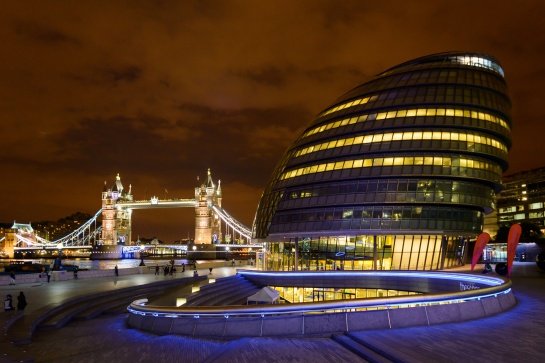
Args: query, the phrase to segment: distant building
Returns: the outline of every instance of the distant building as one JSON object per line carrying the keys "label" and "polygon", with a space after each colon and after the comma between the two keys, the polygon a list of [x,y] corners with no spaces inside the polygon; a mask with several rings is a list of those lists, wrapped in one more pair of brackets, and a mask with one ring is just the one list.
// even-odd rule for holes
{"label": "distant building", "polygon": [[69,216],[62,218],[57,221],[48,221],[32,222],[36,235],[44,239],[51,241],[57,240],[71,233],[92,218],[92,214],[77,212]]}
{"label": "distant building", "polygon": [[377,270],[402,269],[431,270],[457,266],[463,262],[467,253],[467,244],[484,230],[484,217],[495,209],[495,194],[501,190],[502,173],[507,169],[507,152],[511,145],[510,103],[503,71],[497,59],[483,53],[453,52],[430,55],[409,61],[389,69],[343,95],[320,113],[293,143],[279,161],[269,180],[259,204],[253,227],[253,241],[264,243],[266,270],[320,269]]}
{"label": "distant building", "polygon": [[498,194],[497,201],[498,212],[497,219],[499,225],[525,222],[529,222],[539,226],[545,233],[545,167],[509,175],[503,178],[503,190]]}

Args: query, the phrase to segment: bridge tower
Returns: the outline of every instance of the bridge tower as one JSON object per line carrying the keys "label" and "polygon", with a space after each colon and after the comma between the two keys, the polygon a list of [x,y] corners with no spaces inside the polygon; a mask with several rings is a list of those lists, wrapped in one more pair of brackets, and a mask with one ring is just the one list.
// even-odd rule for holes
{"label": "bridge tower", "polygon": [[195,197],[196,201],[195,214],[195,244],[207,244],[218,243],[222,241],[221,228],[221,218],[212,210],[212,206],[221,207],[222,196],[221,187],[221,182],[218,180],[218,186],[215,185],[212,179],[210,169],[208,169],[206,182],[195,188]]}
{"label": "bridge tower", "polygon": [[117,174],[115,182],[111,189],[107,187],[105,182],[102,194],[102,229],[101,242],[105,245],[129,245],[131,241],[131,210],[124,208],[117,208],[117,201],[132,201],[132,195],[131,191],[132,187],[129,187],[129,191],[125,193],[119,174]]}
{"label": "bridge tower", "polygon": [[17,228],[9,228],[5,230],[5,237],[0,243],[0,251],[4,253],[2,254],[7,257],[12,259],[15,258],[14,253],[14,248],[17,241],[17,237],[16,236],[17,232]]}
{"label": "bridge tower", "polygon": [[[32,224],[26,224],[18,223],[14,222],[13,226],[5,230],[5,237],[0,244],[0,252],[3,252],[4,255],[10,258],[15,258],[14,254],[16,245],[18,241],[17,235],[19,235],[32,243],[36,242],[35,232],[31,225]],[[19,247],[31,247],[23,242],[24,245]]]}

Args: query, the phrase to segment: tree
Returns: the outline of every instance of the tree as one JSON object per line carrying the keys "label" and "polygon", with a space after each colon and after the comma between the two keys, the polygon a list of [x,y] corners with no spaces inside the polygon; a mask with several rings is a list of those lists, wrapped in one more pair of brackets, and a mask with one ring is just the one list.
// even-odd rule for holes
{"label": "tree", "polygon": [[[529,222],[522,222],[520,223],[522,231],[521,236],[521,240],[529,240],[538,238],[543,237],[543,235],[539,226],[533,223]],[[510,228],[514,223],[510,224],[505,224],[499,227],[498,231],[494,239],[495,242],[507,242],[509,232]]]}

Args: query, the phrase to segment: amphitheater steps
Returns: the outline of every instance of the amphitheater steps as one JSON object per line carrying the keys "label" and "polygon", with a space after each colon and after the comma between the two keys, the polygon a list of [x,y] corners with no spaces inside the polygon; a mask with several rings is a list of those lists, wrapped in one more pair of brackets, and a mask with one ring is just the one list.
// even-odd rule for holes
{"label": "amphitheater steps", "polygon": [[6,341],[19,345],[27,344],[31,343],[32,336],[36,330],[49,330],[61,328],[73,319],[87,319],[95,317],[106,311],[113,309],[118,309],[123,305],[127,306],[133,301],[139,298],[148,297],[163,293],[166,290],[175,287],[180,287],[197,283],[206,278],[202,277],[172,280],[146,285],[134,286],[119,290],[114,293],[108,292],[101,293],[90,296],[82,296],[59,303],[46,305],[25,314],[5,328],[6,332]]}
{"label": "amphitheater steps", "polygon": [[[232,301],[241,299],[240,295],[250,291],[256,291],[257,287],[245,279],[239,276],[234,276],[217,280],[216,283],[209,285],[187,298],[185,306],[202,306],[225,305]],[[219,302],[224,300],[224,302]]]}
{"label": "amphitheater steps", "polygon": [[208,305],[213,306],[217,306],[236,305],[236,302],[240,301],[244,298],[244,304],[245,304],[247,297],[250,296],[259,291],[259,288],[252,285],[235,290],[227,294],[224,294],[214,299],[210,300]]}

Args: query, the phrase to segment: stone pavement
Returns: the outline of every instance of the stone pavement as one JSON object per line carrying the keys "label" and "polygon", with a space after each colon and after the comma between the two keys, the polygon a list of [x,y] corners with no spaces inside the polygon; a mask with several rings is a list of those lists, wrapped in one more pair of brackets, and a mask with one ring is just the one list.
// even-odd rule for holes
{"label": "stone pavement", "polygon": [[[127,328],[124,324],[126,314],[106,315],[87,321],[75,321],[60,329],[35,333],[31,343],[22,347],[37,362],[181,362],[238,362],[242,363],[277,362],[362,362],[366,361],[329,338],[303,339],[263,338],[247,338],[230,341],[216,341],[175,336],[157,336]],[[540,271],[534,263],[516,263],[511,276],[517,304],[512,310],[489,318],[454,324],[380,331],[364,331],[353,334],[376,347],[388,352],[403,362],[523,362],[528,363],[545,361],[545,272]],[[0,287],[0,297],[10,292],[14,297],[21,291],[25,292],[29,304],[26,314],[43,305],[61,301],[70,297],[104,291],[114,291],[120,288],[174,277],[155,276],[151,274],[137,275],[57,282],[43,285],[33,284]],[[222,267],[213,269],[212,277],[217,278],[235,274],[236,268]],[[187,270],[183,277],[179,272],[175,278],[188,277],[192,272]],[[208,269],[200,269],[199,275],[208,274]],[[456,270],[467,273],[469,268],[463,267]],[[5,357],[0,357],[0,362],[9,360]]]}

